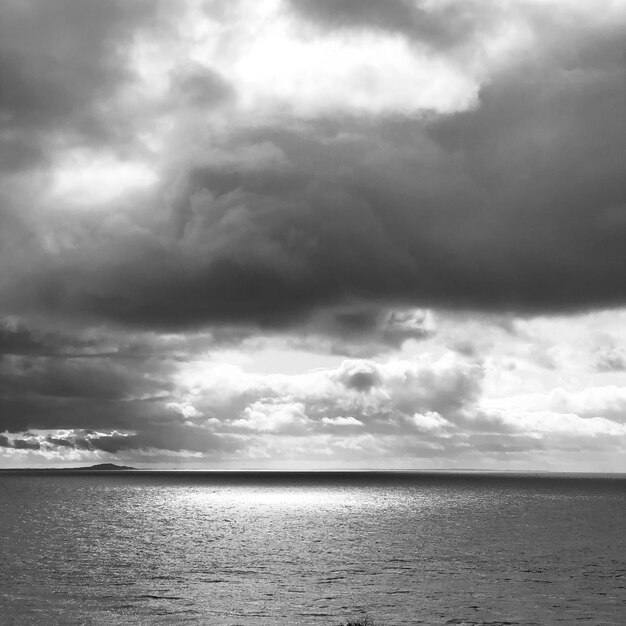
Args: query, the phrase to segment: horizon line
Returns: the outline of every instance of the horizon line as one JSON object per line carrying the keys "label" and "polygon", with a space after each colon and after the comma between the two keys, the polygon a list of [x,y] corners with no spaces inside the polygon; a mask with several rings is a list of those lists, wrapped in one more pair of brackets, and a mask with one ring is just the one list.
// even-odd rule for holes
{"label": "horizon line", "polygon": [[626,471],[586,471],[543,469],[509,469],[487,468],[360,468],[298,468],[294,469],[274,468],[151,468],[124,466],[118,466],[108,469],[99,469],[97,464],[93,466],[57,467],[10,467],[0,468],[0,472],[30,471],[34,472],[77,471],[93,471],[105,474],[109,472],[114,473],[138,472],[147,473],[203,473],[226,474],[231,473],[311,474],[338,473],[348,474],[369,473],[384,473],[388,474],[401,473],[450,473],[521,474],[543,474],[598,475],[626,475]]}

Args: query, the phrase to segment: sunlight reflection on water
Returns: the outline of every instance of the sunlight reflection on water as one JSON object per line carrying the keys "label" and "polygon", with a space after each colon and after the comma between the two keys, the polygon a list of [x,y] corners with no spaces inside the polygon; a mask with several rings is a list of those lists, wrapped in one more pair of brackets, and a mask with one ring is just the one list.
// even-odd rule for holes
{"label": "sunlight reflection on water", "polygon": [[248,510],[255,508],[266,510],[303,509],[314,509],[330,511],[334,509],[347,508],[355,509],[364,508],[379,508],[389,505],[389,498],[384,499],[373,497],[371,493],[364,492],[348,492],[339,490],[323,489],[308,489],[300,487],[274,487],[267,489],[251,487],[239,487],[235,489],[201,489],[190,491],[185,491],[176,495],[176,501],[180,504],[210,507],[217,506],[230,506]]}
{"label": "sunlight reflection on water", "polygon": [[626,611],[626,565],[616,549],[623,539],[624,486],[596,481],[584,487],[572,482],[487,478],[472,482],[456,477],[414,480],[314,482],[214,479],[147,476],[99,477],[64,476],[0,478],[0,598],[7,623],[119,624],[200,623],[210,626],[333,625],[366,611],[381,624],[442,624],[451,619],[472,623],[495,622],[568,624],[578,621],[613,623]]}

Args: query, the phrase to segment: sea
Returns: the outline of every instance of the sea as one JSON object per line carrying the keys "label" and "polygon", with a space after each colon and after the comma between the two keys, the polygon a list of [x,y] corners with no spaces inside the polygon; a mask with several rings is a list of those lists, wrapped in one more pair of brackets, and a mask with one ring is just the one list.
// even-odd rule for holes
{"label": "sea", "polygon": [[4,625],[143,624],[200,624],[225,626],[308,625],[337,626],[359,621],[381,626],[424,624],[489,625],[626,625],[626,476],[474,472],[295,472],[20,471],[0,471],[0,623]]}

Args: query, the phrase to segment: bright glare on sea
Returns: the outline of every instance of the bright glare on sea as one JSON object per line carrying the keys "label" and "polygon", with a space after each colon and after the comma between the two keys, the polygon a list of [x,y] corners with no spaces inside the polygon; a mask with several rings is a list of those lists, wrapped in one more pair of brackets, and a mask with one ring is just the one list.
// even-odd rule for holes
{"label": "bright glare on sea", "polygon": [[378,626],[413,624],[626,624],[626,477],[542,476],[537,475],[405,473],[313,474],[70,472],[58,473],[0,472],[0,623],[5,624],[98,624],[317,625],[333,626],[366,615]]}

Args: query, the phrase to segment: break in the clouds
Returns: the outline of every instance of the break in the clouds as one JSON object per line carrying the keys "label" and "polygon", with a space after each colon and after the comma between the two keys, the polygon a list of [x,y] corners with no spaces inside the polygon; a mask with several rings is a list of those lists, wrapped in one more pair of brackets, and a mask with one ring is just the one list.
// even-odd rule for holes
{"label": "break in the clouds", "polygon": [[115,457],[229,466],[272,465],[481,466],[623,468],[624,348],[620,308],[626,304],[626,142],[626,8],[622,1],[522,0],[508,2],[371,0],[146,1],[23,0],[4,2],[0,10],[0,421],[2,459],[20,463]]}

